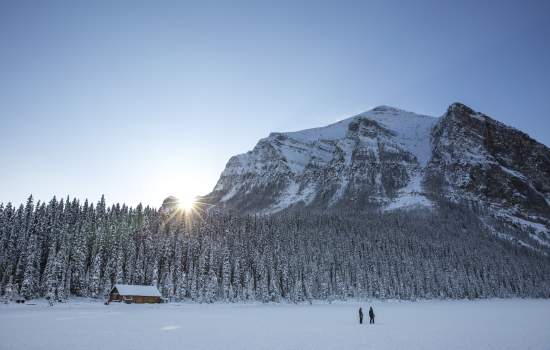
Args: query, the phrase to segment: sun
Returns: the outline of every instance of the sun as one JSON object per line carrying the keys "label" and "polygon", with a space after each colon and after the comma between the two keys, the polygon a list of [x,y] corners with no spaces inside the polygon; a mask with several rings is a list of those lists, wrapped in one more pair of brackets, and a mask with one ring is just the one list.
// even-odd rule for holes
{"label": "sun", "polygon": [[186,211],[190,211],[194,209],[195,207],[195,198],[193,197],[187,196],[178,199],[178,208],[181,210]]}

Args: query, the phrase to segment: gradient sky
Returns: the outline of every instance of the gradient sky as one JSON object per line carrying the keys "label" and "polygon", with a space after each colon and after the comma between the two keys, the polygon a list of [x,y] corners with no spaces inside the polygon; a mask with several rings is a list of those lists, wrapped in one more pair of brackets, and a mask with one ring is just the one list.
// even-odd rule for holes
{"label": "gradient sky", "polygon": [[450,103],[460,101],[524,132],[550,146],[550,1],[249,1],[172,1],[0,1],[0,6],[0,202],[22,202],[31,192],[37,199],[48,200],[54,195],[96,200],[104,193],[108,202],[142,203],[158,206],[167,195],[187,196],[205,194],[211,190],[230,156],[250,150],[258,140],[273,131],[289,131],[324,125],[383,104],[434,116],[442,115]]}

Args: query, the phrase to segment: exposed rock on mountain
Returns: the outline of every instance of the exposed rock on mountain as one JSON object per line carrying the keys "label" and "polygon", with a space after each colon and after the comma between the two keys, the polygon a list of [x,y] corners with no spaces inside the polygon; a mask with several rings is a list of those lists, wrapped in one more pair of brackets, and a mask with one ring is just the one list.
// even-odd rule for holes
{"label": "exposed rock on mountain", "polygon": [[550,149],[534,140],[524,133],[501,123],[483,114],[474,111],[468,107],[458,103],[451,105],[432,131],[432,155],[427,168],[427,183],[434,185],[431,191],[453,200],[466,200],[489,206],[497,215],[509,219],[517,225],[530,227],[537,231],[547,231],[550,221]]}

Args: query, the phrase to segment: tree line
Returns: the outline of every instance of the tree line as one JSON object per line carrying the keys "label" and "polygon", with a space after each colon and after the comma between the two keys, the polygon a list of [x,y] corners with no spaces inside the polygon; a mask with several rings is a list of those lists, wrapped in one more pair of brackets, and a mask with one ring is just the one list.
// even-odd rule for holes
{"label": "tree line", "polygon": [[157,285],[163,296],[171,300],[191,300],[199,302],[229,301],[236,302],[252,300],[265,302],[327,300],[357,298],[396,298],[403,299],[436,298],[550,297],[550,259],[545,251],[522,246],[495,236],[479,218],[479,214],[464,206],[441,207],[437,211],[417,210],[385,212],[285,212],[273,215],[242,216],[218,212],[188,214],[179,211],[138,206],[134,208],[118,204],[107,207],[103,197],[96,205],[68,198],[35,203],[31,195],[25,205],[0,204],[0,296],[17,293],[28,299],[45,297],[53,301],[63,301],[72,296],[105,298],[115,283]]}

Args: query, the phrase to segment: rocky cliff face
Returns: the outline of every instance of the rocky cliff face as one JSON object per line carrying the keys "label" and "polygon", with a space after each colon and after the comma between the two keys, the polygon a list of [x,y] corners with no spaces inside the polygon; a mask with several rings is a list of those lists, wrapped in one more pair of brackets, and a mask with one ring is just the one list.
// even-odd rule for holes
{"label": "rocky cliff face", "polygon": [[331,209],[362,209],[393,210],[413,207],[434,208],[441,199],[457,202],[472,202],[487,208],[496,215],[519,227],[528,227],[544,243],[550,240],[548,233],[550,226],[550,150],[523,133],[456,102],[450,106],[445,114],[439,118],[420,115],[390,107],[382,106],[325,127],[285,133],[273,133],[258,142],[253,150],[230,159],[212,193],[203,198],[220,209],[230,209],[245,213],[268,213],[290,208]]}
{"label": "rocky cliff face", "polygon": [[489,206],[497,215],[507,218],[521,226],[531,226],[536,232],[550,227],[550,149],[532,139],[527,135],[513,128],[507,126],[481,113],[476,112],[461,104],[452,104],[434,128],[432,134],[432,155],[427,167],[426,182],[434,193],[453,200],[465,200]]}

